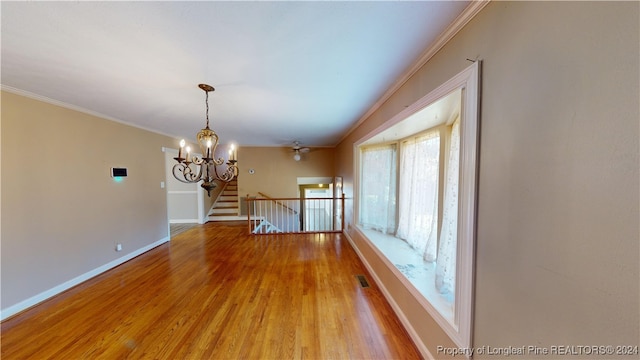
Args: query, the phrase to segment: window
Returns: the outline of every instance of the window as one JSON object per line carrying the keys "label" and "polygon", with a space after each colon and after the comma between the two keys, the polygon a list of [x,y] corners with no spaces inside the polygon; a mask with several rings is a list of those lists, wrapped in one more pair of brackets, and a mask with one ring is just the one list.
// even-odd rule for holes
{"label": "window", "polygon": [[368,147],[362,150],[362,158],[361,177],[368,179],[360,188],[361,207],[359,224],[366,228],[377,230],[383,233],[395,233],[396,181],[396,147],[393,143],[392,145]]}
{"label": "window", "polygon": [[471,347],[471,330],[475,234],[475,195],[477,142],[479,66],[477,62],[388,121],[356,144],[356,156],[358,169],[356,210],[357,228],[374,246],[385,262],[399,277],[449,336],[461,347]]}
{"label": "window", "polygon": [[[401,272],[412,282],[417,282],[418,289],[433,288],[422,292],[432,302],[443,305],[436,308],[453,322],[453,303],[455,296],[455,266],[457,235],[459,135],[459,125],[457,121],[451,126],[442,126],[382,146],[370,145],[361,148],[361,169],[360,226],[368,230],[375,230],[391,236],[384,239],[387,244],[378,244]],[[441,134],[447,141],[448,157],[441,156]],[[459,113],[459,102],[451,102],[450,112],[455,119]],[[401,239],[417,256],[407,257],[404,244],[397,244]],[[407,271],[429,273],[429,276],[413,276]],[[441,183],[440,178],[446,179]]]}
{"label": "window", "polygon": [[425,135],[401,142],[401,149],[399,179],[399,222],[396,234],[398,238],[405,240],[425,261],[432,262],[436,260],[437,253],[438,219],[438,197],[440,161],[440,137],[438,131],[431,131]]}

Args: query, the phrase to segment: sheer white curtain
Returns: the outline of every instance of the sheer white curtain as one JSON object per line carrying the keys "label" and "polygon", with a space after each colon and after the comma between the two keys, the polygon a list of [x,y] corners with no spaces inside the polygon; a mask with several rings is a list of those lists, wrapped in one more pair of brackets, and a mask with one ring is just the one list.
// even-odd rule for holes
{"label": "sheer white curtain", "polygon": [[423,136],[402,142],[400,162],[399,211],[398,228],[396,236],[404,240],[421,255],[427,261],[432,262],[436,260],[437,244],[439,152],[440,140],[438,131],[434,131]]}
{"label": "sheer white curtain", "polygon": [[377,230],[386,233],[395,233],[396,184],[396,144],[363,148],[361,154],[361,196],[359,212],[360,216],[360,224],[365,227]]}
{"label": "sheer white curtain", "polygon": [[459,178],[460,142],[460,131],[459,120],[453,123],[450,145],[449,156],[444,193],[442,228],[440,237],[436,268],[436,288],[443,294],[455,294],[456,257],[457,247],[457,237]]}

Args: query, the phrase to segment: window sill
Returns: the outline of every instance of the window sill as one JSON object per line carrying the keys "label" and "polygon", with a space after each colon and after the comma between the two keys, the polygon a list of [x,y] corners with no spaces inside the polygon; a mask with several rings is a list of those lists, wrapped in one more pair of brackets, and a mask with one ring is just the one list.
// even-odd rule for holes
{"label": "window sill", "polygon": [[420,255],[405,242],[395,237],[378,232],[378,231],[356,227],[375,247],[387,261],[387,263],[390,267],[422,304],[426,302],[435,310],[447,321],[451,324],[455,324],[454,317],[454,303],[452,298],[448,298],[439,293],[435,287],[435,268],[434,264],[425,262]]}

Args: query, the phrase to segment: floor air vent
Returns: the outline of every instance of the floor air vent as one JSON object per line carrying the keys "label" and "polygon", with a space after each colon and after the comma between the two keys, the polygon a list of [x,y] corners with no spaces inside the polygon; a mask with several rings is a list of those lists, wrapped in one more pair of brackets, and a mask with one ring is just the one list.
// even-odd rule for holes
{"label": "floor air vent", "polygon": [[362,288],[369,288],[370,286],[365,276],[363,275],[356,275],[357,278]]}

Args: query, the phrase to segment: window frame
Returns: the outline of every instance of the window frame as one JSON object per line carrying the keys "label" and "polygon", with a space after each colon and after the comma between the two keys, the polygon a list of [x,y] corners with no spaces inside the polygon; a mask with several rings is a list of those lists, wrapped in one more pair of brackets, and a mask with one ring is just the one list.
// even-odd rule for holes
{"label": "window frame", "polygon": [[[471,348],[472,342],[475,265],[477,180],[479,130],[480,76],[481,61],[478,60],[461,72],[438,87],[354,143],[354,187],[354,194],[360,194],[360,167],[360,149],[371,138],[408,118],[417,112],[428,107],[442,98],[457,90],[461,90],[460,133],[460,165],[458,221],[458,235],[456,261],[456,280],[454,314],[454,323],[449,322],[427,299],[420,295],[419,302],[454,342],[461,348]],[[376,246],[370,242],[362,229],[357,225],[359,221],[360,199],[354,202],[353,220],[356,230],[378,251]],[[396,268],[388,261],[384,261],[389,267]],[[410,291],[415,295],[417,291]]]}

